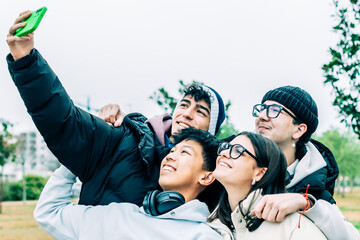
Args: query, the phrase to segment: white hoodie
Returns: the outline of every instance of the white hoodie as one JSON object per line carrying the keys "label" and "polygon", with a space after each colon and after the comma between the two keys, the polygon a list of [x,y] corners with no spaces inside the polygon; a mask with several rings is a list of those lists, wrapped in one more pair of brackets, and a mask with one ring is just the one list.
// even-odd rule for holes
{"label": "white hoodie", "polygon": [[45,230],[57,239],[84,239],[88,240],[95,239],[160,239],[177,239],[181,240],[185,239],[218,240],[222,239],[220,235],[210,228],[206,223],[206,218],[210,214],[206,204],[196,200],[191,201],[169,212],[159,216],[152,216],[145,213],[143,209],[134,204],[126,203],[114,203],[104,206],[92,206],[78,205],[71,203],[70,199],[72,186],[75,182],[75,176],[67,169],[63,165],[54,172],[48,181],[41,195],[33,216]]}

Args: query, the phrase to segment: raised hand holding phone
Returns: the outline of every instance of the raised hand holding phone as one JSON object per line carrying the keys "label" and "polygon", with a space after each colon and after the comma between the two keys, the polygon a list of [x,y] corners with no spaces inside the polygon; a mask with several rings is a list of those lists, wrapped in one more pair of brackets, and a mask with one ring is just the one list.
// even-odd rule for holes
{"label": "raised hand holding phone", "polygon": [[32,11],[28,10],[27,11],[20,13],[20,14],[16,19],[13,25],[10,27],[8,35],[6,40],[10,50],[11,55],[13,56],[14,60],[16,60],[25,56],[28,55],[33,48],[34,46],[34,40],[33,33],[29,33],[28,35],[21,37],[14,36],[16,30],[26,25],[26,22],[23,22],[23,20],[28,18],[32,15]]}
{"label": "raised hand holding phone", "polygon": [[34,31],[35,31],[42,19],[47,10],[47,8],[45,7],[43,7],[39,9],[33,12],[32,12],[31,16],[26,19],[25,19],[22,21],[27,23],[26,24],[24,27],[20,28],[17,29],[14,35],[15,36],[21,37],[26,35]]}

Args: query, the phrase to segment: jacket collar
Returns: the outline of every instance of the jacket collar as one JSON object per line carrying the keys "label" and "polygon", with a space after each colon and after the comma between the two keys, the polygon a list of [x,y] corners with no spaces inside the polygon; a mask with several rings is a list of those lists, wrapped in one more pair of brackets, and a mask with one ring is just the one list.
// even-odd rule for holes
{"label": "jacket collar", "polygon": [[[305,155],[301,160],[297,162],[297,164],[295,168],[291,170],[293,173],[293,177],[290,182],[291,183],[287,184],[286,188],[290,188],[294,186],[298,183],[303,179],[308,176],[322,168],[326,166],[326,163],[322,156],[316,147],[310,142],[309,141],[306,145],[307,151]],[[288,168],[289,169],[293,168],[291,164]]]}
{"label": "jacket collar", "polygon": [[[235,231],[233,234],[231,230],[218,219],[216,219],[212,221],[208,221],[208,224],[215,229],[220,229],[225,232],[230,236],[236,235],[237,234],[235,232],[242,232],[248,231],[246,227],[246,222],[242,213],[246,213],[251,211],[262,198],[262,189],[257,189],[249,194],[246,199],[244,199],[240,205],[239,207],[239,204],[231,214],[231,218]],[[215,213],[218,207],[214,210],[209,218],[210,219]]]}
{"label": "jacket collar", "polygon": [[[184,204],[164,214],[156,216],[152,216],[155,218],[166,219],[173,219],[190,221],[202,223],[206,223],[206,220],[210,213],[208,208],[206,204],[196,199],[195,199]],[[141,206],[140,210],[143,214],[148,215],[144,210]]]}
{"label": "jacket collar", "polygon": [[257,189],[249,194],[236,208],[232,213],[231,216],[232,221],[234,225],[236,231],[247,231],[246,224],[246,222],[244,218],[243,213],[245,214],[250,213],[250,212],[262,198],[262,189]]}

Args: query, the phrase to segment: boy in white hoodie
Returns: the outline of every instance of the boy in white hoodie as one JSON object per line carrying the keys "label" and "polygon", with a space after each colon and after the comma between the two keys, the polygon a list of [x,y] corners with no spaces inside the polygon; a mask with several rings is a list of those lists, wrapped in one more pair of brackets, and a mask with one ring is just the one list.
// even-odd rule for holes
{"label": "boy in white hoodie", "polygon": [[189,128],[181,131],[175,138],[175,145],[170,152],[163,160],[161,164],[159,183],[164,192],[152,191],[145,197],[143,207],[139,208],[137,205],[128,203],[114,203],[104,206],[93,206],[77,205],[70,202],[71,188],[75,181],[76,176],[63,166],[55,171],[47,183],[41,195],[33,216],[45,230],[57,239],[205,239],[222,239],[219,235],[206,224],[206,219],[209,214],[208,206],[195,198],[215,180],[211,173],[215,167],[216,154],[218,143],[215,137],[209,133],[198,129]]}

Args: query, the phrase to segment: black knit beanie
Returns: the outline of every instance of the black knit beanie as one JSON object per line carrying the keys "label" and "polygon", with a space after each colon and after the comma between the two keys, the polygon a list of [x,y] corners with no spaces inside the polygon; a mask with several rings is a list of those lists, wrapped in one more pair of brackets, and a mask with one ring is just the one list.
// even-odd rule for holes
{"label": "black knit beanie", "polygon": [[310,136],[317,129],[318,123],[318,111],[317,106],[315,102],[308,92],[298,87],[290,86],[284,86],[282,87],[276,88],[267,92],[262,99],[261,103],[263,103],[267,100],[272,100],[277,102],[281,104],[293,112],[296,117],[301,121],[307,125],[307,130],[306,135]]}

